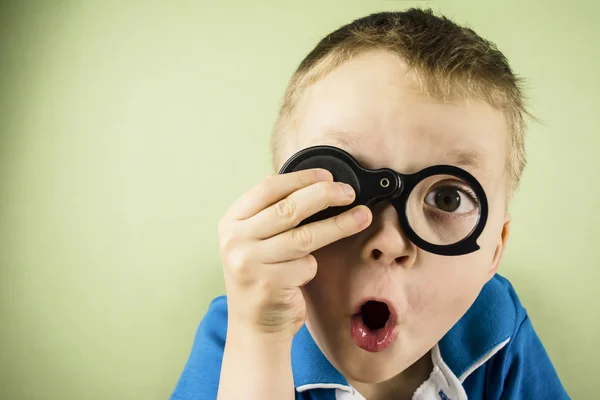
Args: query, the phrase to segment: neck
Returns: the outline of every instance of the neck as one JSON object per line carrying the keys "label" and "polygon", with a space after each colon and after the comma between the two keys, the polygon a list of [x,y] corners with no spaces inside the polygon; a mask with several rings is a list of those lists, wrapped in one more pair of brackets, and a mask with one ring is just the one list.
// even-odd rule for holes
{"label": "neck", "polygon": [[433,369],[433,364],[431,358],[431,352],[427,352],[426,354],[404,371],[388,380],[374,384],[348,380],[348,382],[366,399],[372,400],[389,399],[412,399],[414,393],[429,377]]}

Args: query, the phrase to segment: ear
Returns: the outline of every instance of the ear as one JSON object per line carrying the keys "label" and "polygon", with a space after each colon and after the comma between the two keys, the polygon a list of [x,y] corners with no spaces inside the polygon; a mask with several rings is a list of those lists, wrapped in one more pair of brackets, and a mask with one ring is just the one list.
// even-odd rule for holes
{"label": "ear", "polygon": [[497,245],[488,273],[488,279],[490,279],[495,275],[497,271],[505,249],[507,244],[508,239],[510,232],[510,228],[511,216],[506,212],[505,218],[502,229],[500,239]]}

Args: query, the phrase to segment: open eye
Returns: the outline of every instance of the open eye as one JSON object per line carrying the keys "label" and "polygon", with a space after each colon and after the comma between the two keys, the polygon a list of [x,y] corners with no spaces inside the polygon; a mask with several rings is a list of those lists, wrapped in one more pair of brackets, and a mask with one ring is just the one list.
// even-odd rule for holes
{"label": "open eye", "polygon": [[471,212],[476,208],[476,201],[473,195],[466,190],[453,185],[447,184],[443,186],[438,186],[427,194],[424,199],[425,203],[442,211],[447,213],[464,214]]}

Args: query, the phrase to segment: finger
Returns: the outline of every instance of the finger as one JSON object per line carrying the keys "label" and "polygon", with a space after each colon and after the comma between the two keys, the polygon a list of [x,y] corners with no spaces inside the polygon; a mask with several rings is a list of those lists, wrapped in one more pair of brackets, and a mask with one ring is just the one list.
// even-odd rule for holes
{"label": "finger", "polygon": [[314,256],[309,254],[309,255],[303,257],[288,261],[264,265],[263,267],[267,269],[266,273],[269,274],[269,281],[274,287],[285,288],[294,288],[303,286],[315,277],[317,270],[317,262]]}
{"label": "finger", "polygon": [[300,189],[258,213],[253,217],[242,222],[249,225],[247,231],[251,233],[252,237],[260,239],[266,239],[297,226],[300,222],[318,212],[331,206],[341,206],[351,204],[355,197],[354,191],[350,185],[337,182],[319,182]]}
{"label": "finger", "polygon": [[257,253],[261,255],[261,262],[270,263],[287,261],[303,257],[329,244],[362,231],[371,224],[372,214],[366,206],[357,206],[337,216],[298,227],[258,243]]}
{"label": "finger", "polygon": [[249,218],[253,216],[257,213],[289,195],[299,189],[321,181],[333,181],[333,177],[331,173],[324,169],[308,169],[280,175],[271,175],[242,195],[230,208],[227,213],[231,218],[241,220]]}

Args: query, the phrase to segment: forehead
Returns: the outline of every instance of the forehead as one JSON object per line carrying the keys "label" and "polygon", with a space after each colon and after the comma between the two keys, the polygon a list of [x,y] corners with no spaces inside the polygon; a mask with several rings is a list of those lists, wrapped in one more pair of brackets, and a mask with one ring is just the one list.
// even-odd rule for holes
{"label": "forehead", "polygon": [[389,167],[403,173],[411,173],[434,164],[449,164],[463,167],[479,179],[486,180],[499,179],[504,175],[508,144],[508,127],[503,114],[484,103],[472,100],[442,101],[428,97],[422,92],[417,78],[407,70],[399,56],[384,52],[369,52],[345,63],[305,90],[297,105],[295,117],[295,134],[286,150],[286,157],[303,148],[319,144],[335,145],[348,151],[367,167],[374,168]]}

